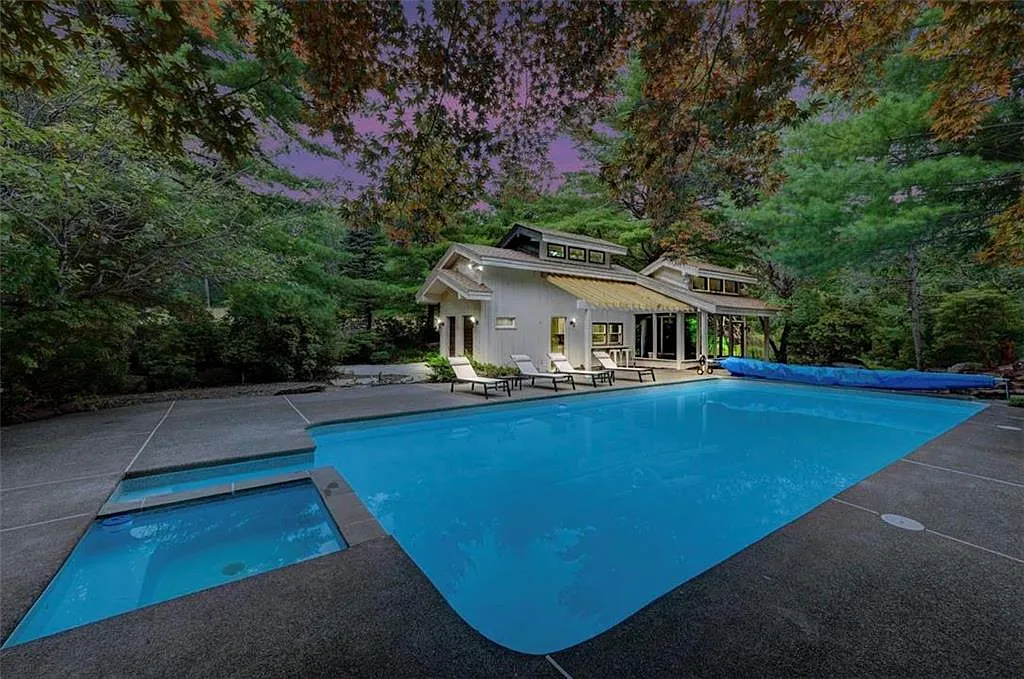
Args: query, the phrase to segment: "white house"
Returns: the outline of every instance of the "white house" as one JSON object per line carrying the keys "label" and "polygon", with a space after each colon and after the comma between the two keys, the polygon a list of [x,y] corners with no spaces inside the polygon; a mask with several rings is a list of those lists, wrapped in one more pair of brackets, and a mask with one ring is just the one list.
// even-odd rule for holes
{"label": "white house", "polygon": [[529,353],[539,367],[547,365],[546,353],[555,351],[565,353],[574,365],[590,365],[591,350],[606,349],[621,363],[679,368],[700,356],[747,355],[747,319],[768,319],[777,309],[760,300],[744,295],[744,288],[758,280],[742,272],[690,260],[683,262],[662,258],[638,273],[612,263],[615,256],[627,254],[624,247],[604,240],[525,225],[517,224],[494,246],[454,243],[439,261],[417,293],[417,302],[437,305],[441,355],[449,356],[470,354],[479,361],[507,365],[510,353]]}

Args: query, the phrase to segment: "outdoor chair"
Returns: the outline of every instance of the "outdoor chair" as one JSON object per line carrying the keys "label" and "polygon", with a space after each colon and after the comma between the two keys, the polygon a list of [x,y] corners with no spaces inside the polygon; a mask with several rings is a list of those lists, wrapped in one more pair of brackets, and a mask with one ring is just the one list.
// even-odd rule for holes
{"label": "outdoor chair", "polygon": [[475,386],[479,384],[483,387],[485,399],[489,397],[489,391],[505,391],[507,395],[511,397],[511,389],[509,380],[483,377],[477,375],[469,360],[465,357],[458,356],[448,358],[455,375],[451,382],[450,392],[454,392],[454,386],[458,383],[470,383],[471,391],[475,391]]}
{"label": "outdoor chair", "polygon": [[554,390],[557,391],[559,383],[569,383],[574,391],[576,387],[573,376],[568,374],[545,372],[539,371],[534,365],[530,356],[518,354],[511,354],[510,356],[513,362],[519,370],[521,379],[531,379],[531,386],[535,386],[536,379],[547,380],[551,380]]}
{"label": "outdoor chair", "polygon": [[564,355],[560,353],[548,353],[548,357],[555,366],[557,372],[574,376],[579,376],[587,378],[591,380],[594,387],[597,387],[599,381],[610,385],[614,383],[614,372],[607,370],[581,370],[575,369]]}
{"label": "outdoor chair", "polygon": [[656,381],[654,370],[653,368],[630,367],[620,367],[617,364],[606,351],[595,351],[592,353],[604,369],[614,372],[618,371],[631,373],[637,375],[640,382],[643,382],[644,375],[649,375],[653,381]]}

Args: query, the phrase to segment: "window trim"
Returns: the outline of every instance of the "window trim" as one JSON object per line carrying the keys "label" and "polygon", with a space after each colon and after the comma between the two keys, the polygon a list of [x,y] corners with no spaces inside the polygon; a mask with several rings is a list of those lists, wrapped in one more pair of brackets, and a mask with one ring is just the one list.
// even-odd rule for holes
{"label": "window trim", "polygon": [[[708,291],[708,277],[704,276],[690,276],[691,289],[697,291]],[[697,280],[702,281],[702,287],[696,287]]]}
{"label": "window trim", "polygon": [[[516,316],[495,316],[494,328],[498,330],[513,330],[517,329],[516,320]],[[502,320],[506,320],[510,322],[506,324],[500,323]]]}
{"label": "window trim", "polygon": [[[738,282],[734,280],[723,279],[723,290],[724,294],[737,295],[739,294],[738,289]],[[729,289],[730,283],[733,289],[730,291]]]}
{"label": "window trim", "polygon": [[588,263],[604,265],[607,263],[607,256],[605,252],[600,250],[587,250]]}
{"label": "window trim", "polygon": [[[585,248],[582,248],[573,246],[569,246],[567,252],[567,258],[569,261],[580,262],[587,262],[587,252]],[[574,257],[574,252],[579,256]]]}
{"label": "window trim", "polygon": [[[624,338],[624,324],[620,322],[600,322],[591,324],[591,343],[593,347],[616,347],[623,346]],[[602,329],[600,333],[604,338],[604,341],[598,341],[595,337],[598,333],[598,328]],[[618,342],[612,341],[613,336],[618,336]]]}
{"label": "window trim", "polygon": [[[718,278],[708,277],[708,292],[718,294],[723,292],[724,285],[722,278]],[[718,281],[718,290],[712,289],[712,281]]]}
{"label": "window trim", "polygon": [[[552,259],[566,259],[566,246],[561,244],[548,242],[545,248],[546,257]],[[561,254],[552,254],[553,248],[556,252],[560,250]]]}

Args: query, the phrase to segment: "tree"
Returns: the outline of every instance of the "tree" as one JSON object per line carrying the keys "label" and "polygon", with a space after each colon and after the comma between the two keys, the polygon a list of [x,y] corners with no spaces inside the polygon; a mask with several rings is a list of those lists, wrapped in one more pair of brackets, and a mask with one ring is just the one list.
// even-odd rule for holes
{"label": "tree", "polygon": [[1016,353],[1016,345],[1024,340],[1024,313],[1020,299],[994,288],[975,288],[947,294],[940,302],[936,311],[936,353],[947,363],[978,360],[987,368],[1002,360],[1012,360]]}
{"label": "tree", "polygon": [[[803,125],[786,136],[780,169],[787,178],[780,191],[757,206],[732,213],[748,231],[769,242],[773,257],[796,272],[816,277],[843,267],[882,267],[901,264],[918,369],[923,365],[924,345],[920,284],[922,258],[933,248],[969,257],[983,248],[990,233],[990,219],[1016,200],[1024,167],[1020,152],[1006,137],[981,135],[966,142],[944,142],[932,135],[928,113],[935,97],[921,83],[931,67],[914,59],[894,58],[888,63],[887,84],[877,105],[853,115],[836,106],[827,118]],[[1024,130],[1018,104],[1008,103],[994,107],[990,114]]]}

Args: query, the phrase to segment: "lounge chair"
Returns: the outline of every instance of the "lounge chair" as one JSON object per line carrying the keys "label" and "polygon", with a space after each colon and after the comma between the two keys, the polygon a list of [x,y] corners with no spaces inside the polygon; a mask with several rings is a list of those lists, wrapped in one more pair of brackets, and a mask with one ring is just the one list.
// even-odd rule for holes
{"label": "lounge chair", "polygon": [[511,389],[509,380],[483,377],[478,376],[467,357],[449,357],[449,362],[453,369],[455,376],[451,383],[451,392],[454,392],[455,383],[471,383],[471,391],[475,391],[475,387],[478,383],[483,387],[485,399],[489,397],[489,390],[504,391],[511,397]]}
{"label": "lounge chair", "polygon": [[544,372],[539,371],[532,363],[531,357],[527,355],[511,354],[510,356],[513,362],[520,371],[520,377],[523,379],[529,378],[531,381],[531,386],[535,386],[536,379],[551,380],[554,389],[556,392],[558,383],[569,383],[574,391],[576,387],[573,376],[568,374]]}
{"label": "lounge chair", "polygon": [[621,371],[636,374],[640,382],[642,382],[644,375],[650,375],[652,382],[656,380],[653,368],[627,367],[619,367],[616,363],[606,351],[594,351],[593,354],[603,368],[612,372]]}
{"label": "lounge chair", "polygon": [[576,370],[562,353],[548,353],[549,358],[555,366],[556,372],[576,376],[584,377],[590,379],[595,388],[599,382],[605,382],[610,385],[614,383],[614,373],[608,370]]}

